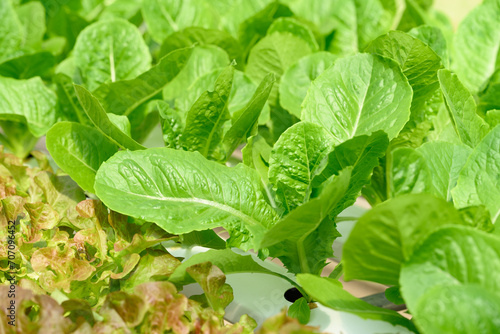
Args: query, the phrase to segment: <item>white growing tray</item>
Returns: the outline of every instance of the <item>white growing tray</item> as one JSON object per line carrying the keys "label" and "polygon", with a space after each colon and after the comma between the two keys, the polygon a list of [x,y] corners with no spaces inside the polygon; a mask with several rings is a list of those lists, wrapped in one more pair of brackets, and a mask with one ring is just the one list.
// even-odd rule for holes
{"label": "white growing tray", "polygon": [[[232,323],[237,322],[243,314],[247,314],[258,322],[259,327],[264,320],[277,314],[285,307],[289,307],[292,304],[284,299],[284,292],[293,287],[290,283],[278,277],[266,274],[256,273],[240,273],[238,274],[228,274],[226,282],[233,288],[234,300],[226,309],[225,319]],[[378,334],[413,333],[402,326],[394,326],[386,322],[366,319],[361,318],[351,313],[336,311],[318,304],[318,308],[311,310],[311,319],[309,325],[318,326],[322,332],[337,334]],[[207,248],[197,246],[192,248],[168,248],[169,253],[177,257],[182,257],[186,259],[198,253],[205,252]],[[285,269],[279,265],[269,261],[262,261],[253,254],[251,254],[257,263],[269,269],[285,274],[293,279],[293,275],[287,274]],[[190,284],[185,286],[182,293],[188,296],[202,294],[204,290],[197,284]],[[240,250],[232,249],[236,252],[241,252]]]}

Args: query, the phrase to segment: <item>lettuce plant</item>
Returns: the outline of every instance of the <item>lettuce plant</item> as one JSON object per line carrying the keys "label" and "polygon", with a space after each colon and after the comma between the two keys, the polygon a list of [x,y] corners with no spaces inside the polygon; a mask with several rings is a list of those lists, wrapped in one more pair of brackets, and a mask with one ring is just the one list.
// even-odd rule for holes
{"label": "lettuce plant", "polygon": [[[447,16],[432,8],[432,1],[354,0],[208,1],[204,0],[76,1],[53,8],[45,1],[6,1],[0,4],[3,37],[0,41],[0,141],[19,158],[4,158],[7,180],[2,187],[4,212],[29,212],[32,229],[25,231],[27,280],[49,294],[58,289],[71,297],[87,282],[110,293],[120,290],[130,297],[138,283],[151,283],[158,274],[178,287],[198,281],[206,293],[200,300],[220,319],[231,295],[229,286],[208,284],[209,276],[253,271],[278,276],[293,283],[302,295],[290,307],[289,314],[307,324],[312,301],[366,318],[383,320],[415,332],[438,333],[452,327],[458,333],[469,333],[479,324],[482,332],[497,332],[500,327],[494,315],[500,308],[494,265],[499,258],[497,222],[500,218],[500,110],[499,89],[500,1],[486,0],[465,18],[455,31]],[[346,279],[363,279],[389,285],[386,296],[395,303],[406,305],[415,318],[410,320],[393,311],[375,307],[348,294],[337,280],[342,273]],[[357,220],[343,251],[342,264],[327,278],[321,276],[344,217],[338,216],[362,195],[373,208]],[[170,257],[161,242],[168,240],[188,246],[199,243],[212,249],[180,263]],[[278,257],[295,279],[273,272],[232,248],[256,252],[261,259]],[[49,171],[48,162],[30,150],[43,135],[53,160],[64,173]],[[50,259],[54,252],[80,269],[70,274],[53,272],[58,262]],[[25,169],[31,154],[40,161],[42,171]],[[91,307],[107,305],[106,296],[92,299]],[[145,268],[155,268],[162,256],[167,263],[151,275]],[[230,236],[224,241],[212,229],[222,227]],[[472,314],[471,305],[487,305],[487,311]],[[85,255],[70,247],[84,244]],[[161,288],[176,293],[168,283]],[[162,140],[148,141],[152,133]],[[48,271],[40,263],[53,263]],[[33,249],[43,243],[46,250]],[[493,269],[486,273],[487,261]]]}

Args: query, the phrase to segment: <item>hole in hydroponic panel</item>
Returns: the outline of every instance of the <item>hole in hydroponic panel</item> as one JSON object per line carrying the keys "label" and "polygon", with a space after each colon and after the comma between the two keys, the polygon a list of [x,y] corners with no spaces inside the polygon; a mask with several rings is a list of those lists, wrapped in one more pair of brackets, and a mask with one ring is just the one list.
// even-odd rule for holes
{"label": "hole in hydroponic panel", "polygon": [[300,291],[296,288],[295,287],[287,290],[284,294],[284,298],[288,301],[292,303],[294,302],[303,296]]}

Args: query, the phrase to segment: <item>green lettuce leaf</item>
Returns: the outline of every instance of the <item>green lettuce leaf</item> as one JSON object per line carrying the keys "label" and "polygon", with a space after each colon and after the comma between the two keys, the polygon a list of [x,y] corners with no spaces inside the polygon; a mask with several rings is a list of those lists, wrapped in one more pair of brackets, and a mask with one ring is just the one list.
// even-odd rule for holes
{"label": "green lettuce leaf", "polygon": [[79,69],[84,83],[91,92],[104,83],[135,78],[149,68],[151,64],[151,55],[139,31],[133,24],[121,19],[112,19],[114,20],[102,21],[94,23],[86,28],[79,34],[74,47],[73,53],[75,66]]}
{"label": "green lettuce leaf", "polygon": [[[301,58],[313,52],[312,51],[307,41],[298,36],[288,32],[283,32],[277,31],[265,37],[256,44],[249,53],[246,69],[247,75],[255,82],[261,82],[268,73],[274,73],[279,81],[281,77],[288,68]],[[272,105],[278,105],[278,85],[276,85],[271,93],[269,100]]]}
{"label": "green lettuce leaf", "polygon": [[310,311],[309,305],[307,301],[304,297],[302,297],[298,299],[289,307],[288,312],[289,316],[297,319],[301,324],[305,324],[309,323],[311,310]]}
{"label": "green lettuce leaf", "polygon": [[309,27],[305,24],[296,19],[288,17],[282,17],[276,19],[270,26],[267,31],[267,34],[270,35],[276,32],[286,33],[290,33],[302,39],[307,42],[310,48],[314,52],[319,51],[319,46],[313,33]]}
{"label": "green lettuce leaf", "polygon": [[298,282],[307,292],[313,298],[324,305],[335,310],[352,313],[357,315],[362,318],[369,319],[386,321],[394,325],[399,325],[415,331],[415,327],[411,321],[394,311],[377,307],[353,296],[343,288],[341,283],[337,280],[317,276],[309,274],[299,274],[297,277]]}
{"label": "green lettuce leaf", "polygon": [[31,133],[36,137],[40,137],[46,133],[50,128],[59,118],[57,107],[57,98],[55,94],[45,86],[42,80],[38,77],[33,78],[26,80],[19,80],[0,77],[0,119],[21,122],[25,120]]}
{"label": "green lettuce leaf", "polygon": [[[468,227],[453,226],[440,229],[428,237],[403,266],[400,279],[401,291],[410,311],[414,314],[417,324],[426,328],[442,327],[446,323],[458,333],[465,333],[464,328],[474,326],[490,326],[495,323],[498,328],[498,323],[483,317],[489,314],[481,312],[475,316],[450,322],[450,318],[446,317],[438,321],[430,321],[426,319],[435,319],[430,313],[437,300],[457,311],[461,309],[467,310],[470,305],[494,305],[495,310],[498,306],[499,294],[498,267],[500,256],[499,238]],[[482,319],[479,323],[475,323],[476,317]],[[451,301],[455,301],[456,305],[452,305]]]}
{"label": "green lettuce leaf", "polygon": [[441,59],[441,61],[446,68],[448,68],[450,63],[449,56],[448,44],[446,39],[441,29],[437,27],[428,25],[421,25],[423,26],[416,27],[409,31],[408,34],[422,41],[434,51]]}
{"label": "green lettuce leaf", "polygon": [[22,44],[23,43],[24,35],[23,27],[12,5],[11,1],[3,1],[0,5],[0,16],[2,23],[0,30],[0,51],[0,63],[15,56]]}
{"label": "green lettuce leaf", "polygon": [[285,277],[260,265],[251,255],[247,254],[244,255],[236,253],[230,249],[225,249],[221,250],[208,250],[208,251],[196,254],[184,261],[175,270],[173,274],[169,277],[169,281],[177,285],[185,285],[196,282],[186,271],[187,268],[193,265],[203,263],[208,261],[222,270],[225,275],[237,273],[263,273],[278,276],[286,279]]}
{"label": "green lettuce leaf", "polygon": [[490,126],[490,128],[493,128],[500,124],[500,110],[496,110],[489,110],[486,114],[486,120]]}
{"label": "green lettuce leaf", "polygon": [[427,102],[439,88],[437,73],[439,69],[443,68],[440,57],[428,46],[418,39],[400,31],[392,31],[387,34],[379,37],[371,43],[367,50],[372,53],[395,60],[400,65],[403,72],[412,88],[413,92],[410,121],[406,126],[413,128],[419,123],[427,119],[425,107]]}
{"label": "green lettuce leaf", "polygon": [[[455,144],[444,142],[435,141],[433,142],[426,143],[417,149],[417,150],[425,160],[430,172],[430,180],[434,189],[439,196],[448,201],[452,200],[452,189],[456,186],[460,171],[461,171],[472,151],[468,146],[461,144]],[[393,165],[397,165],[396,161]]]}
{"label": "green lettuce leaf", "polygon": [[[335,144],[339,144],[358,135],[369,134],[378,130],[386,130],[390,140],[396,137],[409,119],[412,94],[412,89],[398,65],[394,61],[373,55],[365,54],[358,55],[337,60],[334,65],[312,82],[302,106],[302,120],[312,122],[325,127],[333,135]],[[381,81],[391,82],[391,85],[378,86]]]}
{"label": "green lettuce leaf", "polygon": [[500,20],[500,1],[496,0],[488,0],[469,13],[459,26],[454,36],[454,48],[452,68],[458,75],[460,79],[468,89],[475,93],[483,89],[489,79],[498,68],[498,52],[500,45],[500,27],[498,23]]}
{"label": "green lettuce leaf", "polygon": [[109,140],[101,132],[94,128],[82,124],[66,122],[59,122],[51,128],[47,134],[46,143],[48,149],[52,157],[59,167],[69,174],[78,185],[88,192],[95,193],[94,188],[94,182],[96,173],[100,165],[118,151],[118,146]]}
{"label": "green lettuce leaf", "polygon": [[228,109],[229,96],[233,85],[234,69],[231,65],[222,72],[215,82],[214,90],[205,92],[198,98],[189,111],[186,118],[184,129],[179,139],[181,146],[190,151],[198,151],[205,157],[214,160],[223,160],[226,155],[224,152],[220,152],[220,144],[223,138],[224,123],[230,119],[230,115]]}
{"label": "green lettuce leaf", "polygon": [[[417,327],[423,332],[428,333],[441,333],[449,331],[459,334],[467,334],[472,332],[491,333],[497,333],[500,329],[500,322],[496,316],[500,311],[500,305],[499,298],[479,287],[472,285],[462,286],[451,285],[449,286],[441,286],[433,288],[423,296],[419,300],[412,313],[414,317]],[[447,311],[440,314],[436,310],[444,309]],[[477,312],[479,306],[481,311]]]}
{"label": "green lettuce leaf", "polygon": [[116,81],[109,83],[104,83],[95,90],[93,94],[101,103],[104,109],[108,112],[116,114],[129,116],[142,104],[161,92],[164,87],[171,81],[174,80],[188,62],[193,51],[192,47],[176,51],[161,59],[158,64],[147,71],[141,74],[136,79]]}
{"label": "green lettuce leaf", "polygon": [[241,110],[233,115],[232,120],[232,124],[225,134],[223,140],[223,144],[226,151],[226,160],[241,143],[246,141],[248,137],[256,134],[256,128],[259,118],[276,80],[275,76],[271,73],[264,77],[247,105]]}
{"label": "green lettuce leaf", "polygon": [[319,274],[326,263],[326,258],[333,256],[332,246],[333,240],[336,234],[334,222],[329,219],[330,212],[337,206],[347,190],[352,170],[348,169],[336,176],[324,188],[321,195],[296,208],[283,218],[266,233],[260,246],[264,248],[270,247],[270,255],[279,258],[290,271],[296,273],[310,273]]}
{"label": "green lettuce leaf", "polygon": [[217,29],[226,31],[235,36],[241,22],[250,17],[270,3],[270,0],[257,0],[253,1],[237,0],[223,0],[215,2],[207,0],[188,0],[184,1],[170,0],[145,0],[143,4],[142,12],[146,22],[154,40],[160,43],[169,35],[174,32],[189,27],[200,27],[210,29]]}
{"label": "green lettuce leaf", "polygon": [[226,51],[231,61],[236,60],[236,68],[243,69],[244,62],[243,55],[243,51],[242,47],[235,38],[228,33],[224,31],[212,29],[208,29],[197,27],[188,27],[188,28],[175,32],[168,36],[162,43],[159,56],[162,57],[173,51],[183,48],[190,47],[194,45],[214,45]]}
{"label": "green lettuce leaf", "polygon": [[401,265],[408,260],[418,245],[431,233],[441,226],[449,224],[464,224],[459,214],[450,203],[432,196],[424,194],[411,194],[389,200],[373,208],[360,218],[354,227],[343,249],[344,276],[346,280],[356,279],[367,280],[390,285],[398,285]]}
{"label": "green lettuce leaf", "polygon": [[476,147],[489,130],[489,126],[476,112],[476,105],[473,97],[469,91],[464,87],[456,75],[447,70],[440,70],[438,73],[439,80],[448,111],[454,127],[460,138],[463,143],[473,148]]}
{"label": "green lettuce leaf", "polygon": [[381,131],[377,131],[369,136],[365,135],[355,137],[337,146],[328,154],[327,158],[323,159],[318,167],[314,172],[312,183],[313,191],[320,187],[328,179],[333,175],[337,175],[342,170],[348,167],[353,167],[348,189],[343,198],[338,204],[336,208],[330,212],[330,217],[335,217],[348,207],[354,204],[364,186],[368,185],[374,168],[379,164],[379,159],[383,157],[386,152],[389,142],[385,133]]}
{"label": "green lettuce leaf", "polygon": [[388,178],[388,194],[389,198],[412,193],[417,194],[421,193],[434,194],[436,193],[432,183],[432,174],[426,163],[426,160],[419,151],[409,148],[404,147],[402,148],[398,148],[391,152],[391,163]]}
{"label": "green lettuce leaf", "polygon": [[328,132],[320,126],[312,123],[304,122],[300,122],[287,129],[280,137],[272,149],[269,162],[269,180],[274,186],[278,200],[285,208],[285,213],[291,212],[293,209],[307,201],[310,195],[312,179],[320,166],[322,161],[334,147],[334,140]]}
{"label": "green lettuce leaf", "polygon": [[28,2],[16,8],[16,13],[23,28],[23,49],[34,50],[41,48],[42,40],[46,31],[46,24],[45,19],[46,15],[45,8],[40,2]]}
{"label": "green lettuce leaf", "polygon": [[144,147],[138,143],[128,135],[121,130],[112,122],[100,103],[90,92],[83,87],[78,85],[74,85],[78,99],[86,113],[96,128],[113,143],[123,149],[138,150],[144,149]]}
{"label": "green lettuce leaf", "polygon": [[[210,45],[206,45],[204,46],[198,46],[193,48],[191,55],[181,71],[174,79],[167,83],[163,90],[163,98],[168,102],[173,102],[173,107],[177,107],[175,100],[180,97],[186,95],[186,90],[190,90],[192,86],[196,85],[198,80],[202,79],[207,74],[219,68],[226,68],[230,63],[227,53],[223,50],[216,46]],[[199,90],[200,94],[209,87]],[[199,95],[199,94],[194,97],[195,100]],[[191,103],[195,102],[191,99]]]}
{"label": "green lettuce leaf", "polygon": [[115,211],[135,217],[152,221],[171,233],[185,233],[195,230],[202,230],[219,226],[225,227],[230,234],[229,245],[250,249],[257,244],[265,231],[276,222],[276,215],[265,201],[261,191],[257,173],[242,164],[232,169],[214,162],[208,161],[196,152],[178,151],[166,148],[160,148],[134,152],[130,151],[119,152],[101,166],[97,174],[94,187],[99,198]]}
{"label": "green lettuce leaf", "polygon": [[53,68],[56,64],[56,58],[49,52],[42,51],[35,53],[21,56],[11,59],[0,64],[0,76],[18,79],[27,79],[38,76],[45,77]]}
{"label": "green lettuce leaf", "polygon": [[73,84],[73,80],[68,76],[62,73],[58,73],[53,76],[53,81],[56,85],[56,91],[58,102],[61,112],[66,120],[78,122],[84,125],[92,125],[92,122],[86,114],[79,102]]}
{"label": "green lettuce leaf", "polygon": [[452,191],[452,195],[455,203],[458,207],[464,207],[472,205],[483,205],[487,207],[494,223],[500,218],[500,186],[498,176],[500,172],[500,154],[498,148],[500,144],[500,125],[497,125],[479,144],[474,150],[467,161],[458,178],[457,185]]}
{"label": "green lettuce leaf", "polygon": [[328,52],[317,52],[302,58],[286,70],[281,79],[281,83],[279,87],[279,101],[281,106],[293,115],[300,118],[301,112],[301,105],[305,98],[312,81],[316,79],[317,77],[334,63],[336,56]]}

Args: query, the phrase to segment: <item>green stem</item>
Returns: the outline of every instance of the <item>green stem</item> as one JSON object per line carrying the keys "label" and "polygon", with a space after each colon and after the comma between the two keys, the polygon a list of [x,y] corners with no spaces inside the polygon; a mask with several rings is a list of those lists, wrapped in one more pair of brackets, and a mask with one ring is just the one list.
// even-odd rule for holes
{"label": "green stem", "polygon": [[303,273],[311,273],[311,271],[309,265],[307,261],[307,256],[304,245],[303,246],[303,241],[307,235],[304,235],[297,243],[297,249],[299,257],[299,261],[302,274]]}
{"label": "green stem", "polygon": [[280,277],[286,280],[294,286],[308,301],[309,303],[312,299],[312,298],[308,296],[308,295],[302,287],[292,280],[286,276],[278,273],[273,273],[272,275]]}
{"label": "green stem", "polygon": [[391,181],[392,163],[393,163],[392,158],[392,154],[389,147],[386,152],[386,162],[385,171],[386,195],[386,199],[390,199],[392,197],[391,194],[391,184],[390,179]]}
{"label": "green stem", "polygon": [[350,221],[356,221],[360,218],[358,217],[341,216],[337,216],[335,219],[335,223]]}

